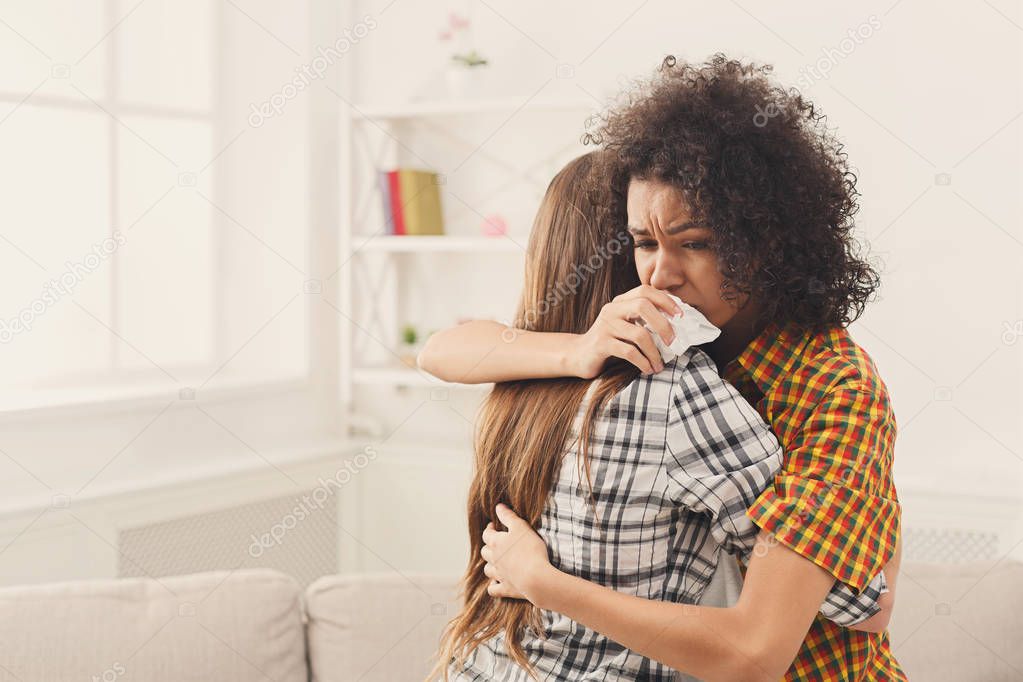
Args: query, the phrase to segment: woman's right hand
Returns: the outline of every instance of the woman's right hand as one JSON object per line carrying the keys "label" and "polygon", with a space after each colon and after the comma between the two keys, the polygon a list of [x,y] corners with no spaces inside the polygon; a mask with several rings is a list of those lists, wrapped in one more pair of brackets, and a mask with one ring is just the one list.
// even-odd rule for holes
{"label": "woman's right hand", "polygon": [[599,375],[608,359],[612,357],[621,358],[633,364],[645,374],[655,373],[664,368],[660,354],[649,331],[638,323],[645,322],[668,344],[674,339],[673,329],[664,315],[673,316],[682,312],[666,292],[647,285],[642,285],[616,297],[610,302],[604,305],[597,319],[588,331],[573,340],[570,359],[573,375],[586,379],[591,379]]}

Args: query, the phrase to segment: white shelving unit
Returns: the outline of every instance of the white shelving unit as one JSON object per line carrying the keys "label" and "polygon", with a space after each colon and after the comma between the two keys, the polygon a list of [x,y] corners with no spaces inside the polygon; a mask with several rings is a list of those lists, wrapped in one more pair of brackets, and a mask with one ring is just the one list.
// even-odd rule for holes
{"label": "white shelving unit", "polygon": [[[377,170],[404,166],[424,167],[421,155],[411,153],[403,136],[412,129],[421,135],[424,129],[448,126],[456,138],[462,127],[493,119],[495,131],[516,116],[570,116],[577,111],[580,125],[596,105],[588,96],[567,97],[523,94],[481,98],[420,100],[403,103],[362,103],[350,86],[354,78],[353,60],[345,60],[340,93],[347,104],[340,105],[341,199],[340,263],[344,264],[338,274],[339,308],[347,314],[356,302],[373,308],[367,319],[349,319],[342,329],[339,360],[341,405],[353,418],[351,423],[362,423],[365,416],[353,412],[360,389],[382,387],[403,391],[429,391],[439,388],[466,390],[481,388],[441,382],[421,371],[402,365],[395,356],[393,364],[384,364],[364,356],[357,342],[372,338],[375,350],[397,337],[404,321],[391,314],[401,302],[390,295],[378,295],[385,277],[414,277],[435,262],[441,272],[450,259],[479,256],[488,264],[523,257],[529,236],[521,231],[502,236],[471,235],[463,233],[439,236],[397,236],[384,234],[379,208],[382,202],[375,180]],[[548,150],[538,145],[538,152],[552,159],[565,154],[565,148]],[[440,187],[446,214],[450,204],[461,206],[447,196],[450,187]],[[453,163],[451,168],[430,168],[441,174],[457,173],[459,166]],[[479,283],[459,282],[459,286],[479,288]],[[503,281],[505,289],[519,286],[515,282]],[[485,266],[478,271],[484,277],[490,268]]]}

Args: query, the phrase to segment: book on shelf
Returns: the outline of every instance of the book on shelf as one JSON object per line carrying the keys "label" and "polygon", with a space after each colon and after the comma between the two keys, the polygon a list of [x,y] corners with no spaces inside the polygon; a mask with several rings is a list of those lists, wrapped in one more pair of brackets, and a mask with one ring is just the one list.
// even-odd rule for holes
{"label": "book on shelf", "polygon": [[382,200],[382,213],[384,220],[384,233],[388,235],[396,234],[396,228],[391,204],[392,196],[389,180],[389,175],[387,171],[377,171],[377,177],[378,187]]}
{"label": "book on shelf", "polygon": [[377,181],[382,200],[382,204],[385,226],[385,233],[391,235],[443,235],[443,215],[437,174],[429,171],[400,168],[388,171],[378,171]]}

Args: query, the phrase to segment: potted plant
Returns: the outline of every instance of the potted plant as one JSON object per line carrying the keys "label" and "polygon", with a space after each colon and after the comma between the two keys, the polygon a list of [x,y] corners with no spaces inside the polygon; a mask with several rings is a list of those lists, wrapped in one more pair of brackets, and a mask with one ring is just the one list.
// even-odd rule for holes
{"label": "potted plant", "polygon": [[411,368],[417,368],[417,357],[419,349],[419,333],[415,326],[411,325],[405,325],[401,331],[401,345],[399,351],[399,356],[403,364]]}
{"label": "potted plant", "polygon": [[452,11],[449,15],[447,27],[441,31],[439,36],[442,41],[455,43],[455,50],[445,72],[448,94],[452,97],[464,97],[478,94],[481,88],[483,77],[488,61],[472,46],[471,23],[468,19]]}

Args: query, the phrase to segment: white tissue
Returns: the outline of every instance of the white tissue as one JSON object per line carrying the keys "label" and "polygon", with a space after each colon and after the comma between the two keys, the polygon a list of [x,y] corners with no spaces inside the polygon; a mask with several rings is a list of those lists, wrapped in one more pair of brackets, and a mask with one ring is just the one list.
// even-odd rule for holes
{"label": "white tissue", "polygon": [[672,294],[668,294],[676,304],[682,308],[683,313],[672,316],[662,313],[667,318],[673,329],[675,337],[671,344],[665,344],[660,335],[654,332],[646,322],[641,323],[652,335],[656,346],[660,352],[662,361],[666,363],[680,355],[693,346],[712,341],[720,335],[721,331],[717,327],[710,323],[700,311],[685,303]]}

